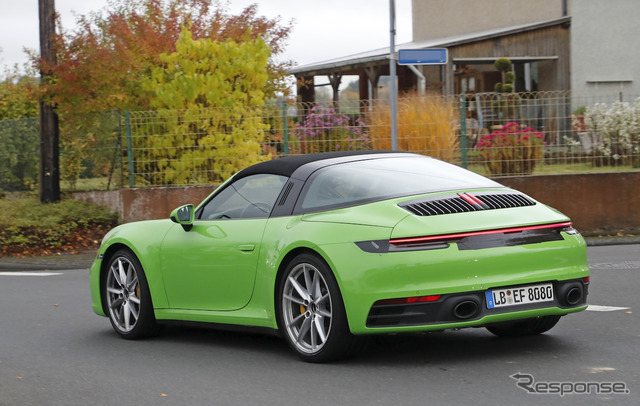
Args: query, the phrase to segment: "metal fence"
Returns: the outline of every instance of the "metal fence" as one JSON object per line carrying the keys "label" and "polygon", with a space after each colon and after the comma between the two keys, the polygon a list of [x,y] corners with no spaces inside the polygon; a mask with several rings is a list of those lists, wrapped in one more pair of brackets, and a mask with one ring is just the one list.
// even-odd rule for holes
{"label": "metal fence", "polygon": [[[122,115],[118,110],[100,112],[84,117],[78,122],[60,122],[60,163],[61,185],[64,190],[101,190],[119,188],[125,185],[122,163]],[[25,191],[38,189],[40,150],[39,121],[38,117],[0,121],[0,191]]]}
{"label": "metal fence", "polygon": [[[100,113],[74,125],[62,123],[61,133],[61,161],[62,187],[68,189],[96,189],[217,183],[250,164],[287,155],[321,152],[370,149],[391,150],[391,121],[389,101],[343,101],[337,104],[302,104],[282,100],[265,104],[258,115],[239,111],[200,108],[176,111],[113,111]],[[484,175],[495,177],[518,175],[640,170],[640,103],[634,95],[617,94],[605,97],[575,96],[566,91],[510,94],[481,93],[448,97],[436,95],[401,97],[398,102],[398,149],[428,155],[457,164]],[[37,119],[0,121],[0,187],[6,190],[30,188],[37,184]]]}

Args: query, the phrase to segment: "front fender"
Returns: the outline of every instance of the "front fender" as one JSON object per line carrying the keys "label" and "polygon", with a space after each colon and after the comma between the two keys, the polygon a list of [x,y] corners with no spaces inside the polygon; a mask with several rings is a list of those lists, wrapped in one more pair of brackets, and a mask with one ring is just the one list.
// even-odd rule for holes
{"label": "front fender", "polygon": [[168,308],[168,303],[161,271],[160,252],[161,243],[167,233],[172,227],[179,226],[167,220],[154,220],[124,224],[113,229],[106,235],[98,251],[98,255],[90,268],[90,285],[92,300],[92,308],[96,314],[106,316],[102,304],[102,276],[107,270],[108,264],[111,256],[120,249],[127,249],[134,253],[140,262],[147,279],[154,308]]}

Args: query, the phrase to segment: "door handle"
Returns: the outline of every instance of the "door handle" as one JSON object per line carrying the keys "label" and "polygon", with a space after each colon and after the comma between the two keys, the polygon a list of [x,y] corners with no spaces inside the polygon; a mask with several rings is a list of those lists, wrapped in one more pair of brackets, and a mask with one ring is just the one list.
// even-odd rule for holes
{"label": "door handle", "polygon": [[253,244],[242,244],[244,245],[240,245],[237,247],[240,251],[247,252],[251,252],[255,249],[255,245]]}

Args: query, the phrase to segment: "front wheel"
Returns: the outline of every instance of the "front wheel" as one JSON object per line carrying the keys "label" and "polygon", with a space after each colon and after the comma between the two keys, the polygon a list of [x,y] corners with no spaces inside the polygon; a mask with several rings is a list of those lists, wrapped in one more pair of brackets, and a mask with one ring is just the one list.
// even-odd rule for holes
{"label": "front wheel", "polygon": [[498,323],[486,327],[488,331],[497,336],[502,337],[516,337],[529,336],[541,334],[553,328],[558,322],[561,316],[553,315],[548,316],[542,316],[528,319],[513,321]]}
{"label": "front wheel", "polygon": [[127,250],[119,250],[111,257],[105,280],[103,295],[108,316],[115,331],[124,338],[133,339],[141,338],[152,335],[157,331],[157,327],[148,286],[141,264],[135,255]]}
{"label": "front wheel", "polygon": [[348,354],[353,349],[356,338],[350,333],[343,303],[337,283],[329,267],[321,260],[314,255],[302,254],[293,259],[288,265],[284,272],[280,282],[276,301],[278,324],[288,343],[301,359],[310,362],[325,362],[335,360]]}

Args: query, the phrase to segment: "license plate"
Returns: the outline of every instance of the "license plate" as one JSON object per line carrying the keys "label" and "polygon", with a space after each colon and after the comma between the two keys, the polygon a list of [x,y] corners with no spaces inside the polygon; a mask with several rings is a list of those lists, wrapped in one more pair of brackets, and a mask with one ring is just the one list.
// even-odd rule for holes
{"label": "license plate", "polygon": [[487,309],[533,303],[538,303],[554,301],[553,284],[541,284],[537,285],[491,290],[486,292]]}

